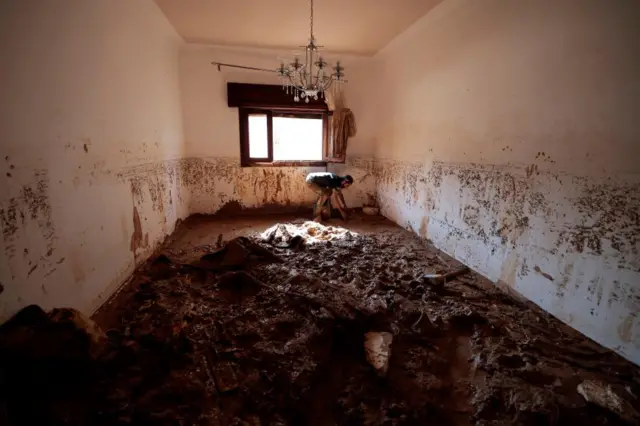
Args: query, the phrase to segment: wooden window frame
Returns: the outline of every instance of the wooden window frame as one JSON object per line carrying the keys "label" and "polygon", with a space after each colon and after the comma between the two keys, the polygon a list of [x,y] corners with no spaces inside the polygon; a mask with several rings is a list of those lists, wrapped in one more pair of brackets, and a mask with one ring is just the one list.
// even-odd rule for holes
{"label": "wooden window frame", "polygon": [[[301,109],[241,107],[238,109],[239,119],[241,166],[245,167],[326,167],[327,163],[326,155],[329,138],[329,117],[333,114],[329,111],[316,109],[305,110]],[[273,161],[273,116],[288,116],[298,118],[322,118],[323,124],[323,145],[322,147],[323,159],[319,160]],[[267,130],[268,156],[265,158],[250,158],[249,123],[248,117],[252,114],[262,114],[267,116]]]}

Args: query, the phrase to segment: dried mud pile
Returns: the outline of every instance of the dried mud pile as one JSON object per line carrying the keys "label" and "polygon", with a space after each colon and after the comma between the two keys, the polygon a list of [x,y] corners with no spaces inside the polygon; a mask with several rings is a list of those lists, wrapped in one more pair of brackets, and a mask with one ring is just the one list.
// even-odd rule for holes
{"label": "dried mud pile", "polygon": [[[571,424],[598,425],[636,424],[640,389],[639,369],[585,338],[534,307],[518,302],[494,289],[483,287],[475,274],[464,275],[442,285],[432,285],[423,274],[445,272],[450,268],[438,253],[402,230],[361,235],[340,228],[300,222],[277,225],[260,235],[236,238],[201,257],[198,251],[169,251],[154,259],[137,273],[132,283],[95,317],[108,339],[99,356],[88,358],[69,392],[54,388],[11,412],[13,424],[29,424],[36,410],[41,424],[250,425],[556,425]],[[368,364],[363,344],[366,332],[386,332],[394,336],[385,374]]]}

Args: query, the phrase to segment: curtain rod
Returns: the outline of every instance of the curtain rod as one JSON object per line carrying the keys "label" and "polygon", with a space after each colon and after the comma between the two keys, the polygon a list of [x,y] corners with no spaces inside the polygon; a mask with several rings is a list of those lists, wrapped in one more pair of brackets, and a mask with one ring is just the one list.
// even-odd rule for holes
{"label": "curtain rod", "polygon": [[224,63],[216,62],[211,62],[212,65],[216,65],[218,69],[218,71],[221,71],[221,67],[227,67],[243,69],[250,70],[268,72],[273,72],[273,73],[277,72],[277,70],[252,67],[237,65]]}

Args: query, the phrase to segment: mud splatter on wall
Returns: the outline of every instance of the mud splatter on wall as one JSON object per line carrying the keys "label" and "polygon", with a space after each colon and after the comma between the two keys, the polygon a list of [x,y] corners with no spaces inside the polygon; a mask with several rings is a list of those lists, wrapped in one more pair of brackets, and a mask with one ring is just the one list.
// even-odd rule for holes
{"label": "mud splatter on wall", "polygon": [[118,180],[128,184],[135,205],[149,204],[151,210],[157,214],[172,217],[178,214],[177,210],[179,205],[188,203],[189,195],[185,193],[183,171],[185,166],[183,160],[169,160],[165,161],[148,163],[126,167],[116,175]]}
{"label": "mud splatter on wall", "polygon": [[321,168],[288,167],[266,168],[251,167],[241,168],[237,158],[187,158],[182,161],[182,183],[189,192],[189,210],[191,214],[198,213],[209,214],[214,213],[229,202],[236,202],[245,208],[250,208],[268,205],[291,206],[310,206],[313,201],[313,195],[306,186],[304,178],[308,172],[325,170]]}
{"label": "mud splatter on wall", "polygon": [[638,103],[640,96],[640,58],[637,54],[639,3],[583,0],[578,14],[570,2],[505,2],[490,0],[479,3],[448,0],[426,14],[377,54],[368,83],[377,87],[360,106],[358,119],[369,123],[376,142],[375,155],[378,160],[379,197],[386,215],[432,240],[439,247],[483,273],[507,291],[519,293],[583,333],[640,365],[640,331],[638,294],[640,290],[638,219],[640,189]]}
{"label": "mud splatter on wall", "polygon": [[375,163],[374,172],[378,185],[378,197],[385,215],[400,224],[404,224],[420,235],[426,235],[437,246],[500,284],[518,292],[591,337],[596,335],[600,342],[616,349],[631,359],[640,360],[640,346],[637,339],[628,339],[622,346],[617,335],[599,336],[595,325],[604,329],[608,324],[623,331],[625,337],[640,332],[637,318],[640,311],[640,239],[640,182],[626,177],[585,177],[547,171],[532,173],[524,166],[490,165],[434,162],[431,166],[401,161],[383,160]]}
{"label": "mud splatter on wall", "polygon": [[[57,260],[56,245],[57,236],[52,216],[52,210],[49,191],[50,179],[46,170],[35,170],[27,183],[17,188],[17,194],[0,204],[0,228],[2,232],[2,242],[0,246],[4,254],[2,258],[2,281],[6,283],[8,290],[3,299],[9,298],[13,292],[13,285],[16,280],[50,273],[54,268]],[[30,238],[24,239],[25,229],[30,233]],[[46,287],[42,284],[41,291],[46,292]],[[15,268],[17,264],[21,264],[22,268]]]}
{"label": "mud splatter on wall", "polygon": [[[251,208],[267,206],[282,207],[311,207],[315,199],[315,194],[306,186],[305,179],[308,173],[328,170],[323,167],[240,167],[238,158],[189,158],[181,160],[182,168],[181,183],[189,191],[189,213],[214,213],[229,202],[236,202],[245,208]],[[372,170],[367,173],[367,164],[353,158],[347,165],[332,166],[336,173],[352,173],[356,181],[356,185],[345,192],[346,202],[351,206],[362,205],[366,192],[372,192],[375,188]]]}
{"label": "mud splatter on wall", "polygon": [[49,198],[49,177],[46,170],[38,170],[33,173],[32,182],[21,186],[19,194],[0,204],[0,225],[5,248],[5,252],[8,258],[14,258],[18,251],[18,231],[22,228],[28,226],[28,222],[38,227],[49,254],[53,250],[55,239],[55,229],[52,220],[52,211]]}
{"label": "mud splatter on wall", "polygon": [[[125,280],[139,260],[172,229],[177,216],[184,214],[179,195],[168,182],[166,167],[171,168],[171,159],[181,157],[184,139],[182,122],[178,68],[179,50],[183,42],[154,2],[92,2],[79,5],[64,1],[40,4],[36,9],[24,2],[0,4],[0,27],[7,34],[0,49],[7,60],[0,87],[4,102],[0,106],[0,228],[0,282],[4,289],[0,295],[0,322],[26,305],[35,303],[46,309],[63,306],[76,308],[88,315]],[[134,227],[133,212],[135,206],[144,238],[135,258],[129,249]],[[101,54],[87,62],[87,48],[100,44]],[[98,16],[101,25],[78,25],[95,21]],[[55,37],[49,30],[55,26]],[[147,173],[145,163],[153,170]]]}
{"label": "mud splatter on wall", "polygon": [[[88,305],[95,307],[118,286],[135,265],[151,253],[174,228],[176,221],[187,216],[186,197],[182,186],[180,161],[169,160],[125,167],[117,171],[105,167],[74,169],[62,179],[52,180],[50,171],[35,170],[30,178],[21,175],[22,186],[10,188],[16,194],[0,202],[0,211],[2,283],[6,288],[2,295],[0,316],[7,316],[26,303]],[[85,292],[98,294],[98,299],[75,301],[72,296],[82,298]],[[120,233],[113,231],[114,220],[120,229]],[[104,284],[106,278],[107,284],[102,288],[94,283]]]}
{"label": "mud splatter on wall", "polygon": [[[130,220],[133,225],[130,241],[130,250],[136,260],[143,259],[159,245],[167,235],[173,232],[176,221],[188,216],[188,203],[190,198],[184,177],[183,171],[186,163],[182,160],[169,160],[160,162],[148,163],[128,167],[116,174],[119,182],[129,185],[133,209],[133,213]],[[161,231],[157,232],[154,227],[159,227]]]}
{"label": "mud splatter on wall", "polygon": [[369,201],[367,196],[376,194],[376,178],[373,158],[365,157],[347,156],[345,164],[332,163],[328,165],[327,170],[342,176],[347,175],[351,175],[354,180],[354,184],[344,192],[345,201],[349,207],[360,207]]}

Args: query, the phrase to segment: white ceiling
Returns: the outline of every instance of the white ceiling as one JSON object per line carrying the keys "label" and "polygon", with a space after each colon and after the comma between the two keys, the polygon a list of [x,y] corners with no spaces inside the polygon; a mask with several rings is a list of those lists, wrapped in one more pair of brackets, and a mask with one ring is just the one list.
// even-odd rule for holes
{"label": "white ceiling", "polygon": [[[306,43],[309,35],[309,23],[310,5],[308,0],[155,0],[170,22],[186,42],[222,45],[273,48],[295,48]],[[327,51],[372,55],[443,0],[314,0],[314,32],[317,40]]]}

